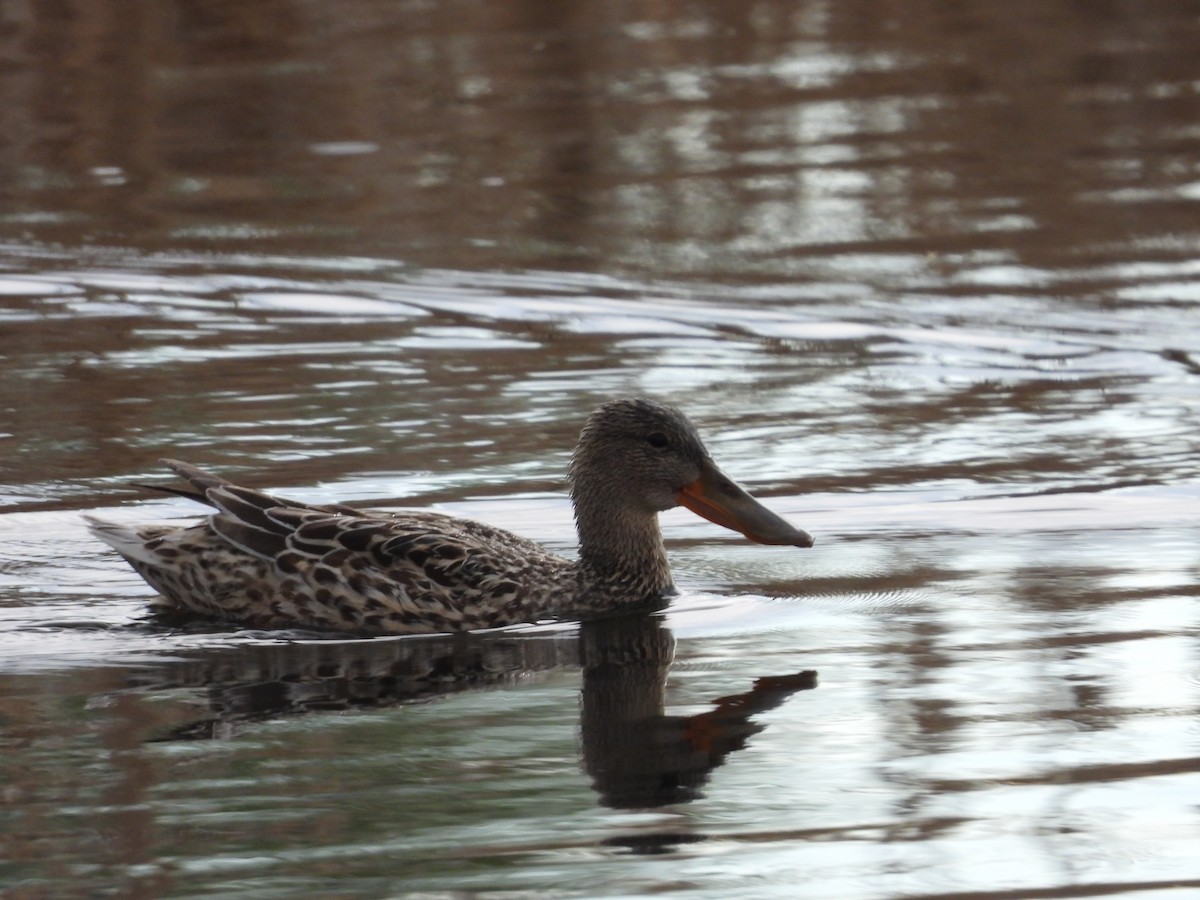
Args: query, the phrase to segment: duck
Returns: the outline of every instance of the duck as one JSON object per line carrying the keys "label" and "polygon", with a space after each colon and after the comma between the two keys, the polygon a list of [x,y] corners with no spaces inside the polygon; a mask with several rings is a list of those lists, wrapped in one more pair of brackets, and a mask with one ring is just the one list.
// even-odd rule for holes
{"label": "duck", "polygon": [[341,504],[311,505],[239,485],[184,461],[161,460],[189,486],[157,488],[207,505],[213,510],[197,524],[122,524],[87,516],[92,534],[120,554],[160,596],[157,606],[259,629],[309,629],[371,636],[475,631],[550,620],[576,620],[612,614],[650,604],[661,608],[675,592],[658,518],[660,512],[679,506],[759,544],[809,548],[814,538],[768,509],[717,467],[692,422],[676,408],[649,398],[624,398],[606,402],[588,416],[571,457],[567,478],[578,538],[577,558],[565,558],[526,538],[483,522],[425,509],[374,511]]}

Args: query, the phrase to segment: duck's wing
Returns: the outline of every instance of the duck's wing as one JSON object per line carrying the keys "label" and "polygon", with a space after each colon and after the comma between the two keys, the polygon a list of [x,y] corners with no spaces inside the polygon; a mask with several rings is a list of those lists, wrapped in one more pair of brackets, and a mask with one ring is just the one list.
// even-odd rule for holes
{"label": "duck's wing", "polygon": [[205,486],[205,498],[218,509],[208,522],[210,530],[230,547],[268,563],[273,575],[265,588],[279,607],[277,615],[325,627],[392,632],[437,631],[489,628],[527,620],[553,599],[568,563],[533,542],[486,524],[428,511],[402,511],[392,514],[293,504],[261,492],[224,482]]}
{"label": "duck's wing", "polygon": [[258,491],[241,488],[221,476],[180,460],[165,458],[159,461],[189,483],[190,489],[178,488],[171,486],[139,484],[139,486],[185,498],[211,506],[220,507],[209,495],[209,491],[226,488],[253,494],[262,499],[254,501],[258,505],[263,505],[320,510],[342,513],[353,514],[357,512],[355,508],[342,504],[314,505],[277,497]]}

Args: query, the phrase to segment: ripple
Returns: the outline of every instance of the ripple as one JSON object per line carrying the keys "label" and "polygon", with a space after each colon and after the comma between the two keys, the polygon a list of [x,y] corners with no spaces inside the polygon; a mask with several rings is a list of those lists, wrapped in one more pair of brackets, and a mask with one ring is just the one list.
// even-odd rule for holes
{"label": "ripple", "polygon": [[81,294],[83,289],[77,285],[56,280],[25,278],[0,275],[0,296],[15,297],[60,297]]}
{"label": "ripple", "polygon": [[426,315],[425,310],[393,300],[374,299],[369,297],[309,292],[264,291],[243,294],[237,302],[241,308],[287,312],[302,315],[316,315],[344,318],[395,317],[418,317]]}

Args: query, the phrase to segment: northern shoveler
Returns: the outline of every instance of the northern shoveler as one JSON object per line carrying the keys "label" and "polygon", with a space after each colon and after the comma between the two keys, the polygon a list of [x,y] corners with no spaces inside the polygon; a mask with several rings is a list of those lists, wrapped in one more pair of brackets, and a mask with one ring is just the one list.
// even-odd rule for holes
{"label": "northern shoveler", "polygon": [[578,560],[565,559],[524,538],[480,522],[424,510],[368,511],[341,505],[309,505],[239,486],[186,463],[164,460],[192,489],[164,489],[213,506],[216,511],[194,526],[114,524],[89,517],[91,532],[122,555],[173,607],[261,628],[301,627],[369,634],[438,633],[499,627],[548,617],[581,618],[644,603],[674,592],[657,513],[681,505],[758,543],[810,547],[814,539],[765,508],[717,468],[688,419],[674,408],[644,398],[607,402],[588,417],[570,463],[569,480],[579,540]]}

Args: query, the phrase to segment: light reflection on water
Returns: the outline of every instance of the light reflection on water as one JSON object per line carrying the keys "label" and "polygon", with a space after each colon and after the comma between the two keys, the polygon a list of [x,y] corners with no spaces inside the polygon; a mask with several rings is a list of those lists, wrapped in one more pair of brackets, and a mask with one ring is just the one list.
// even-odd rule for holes
{"label": "light reflection on water", "polygon": [[[1076,458],[1101,453],[1109,440],[1127,441],[1128,456],[1104,460],[1113,482],[1148,480],[1151,455],[1136,451],[1139,442],[1186,454],[1188,362],[1173,307],[1141,306],[1116,329],[1102,310],[1067,316],[1058,297],[911,298],[903,307],[866,303],[824,302],[721,288],[719,297],[675,296],[662,302],[574,295],[523,297],[521,279],[500,279],[489,289],[467,287],[456,306],[451,272],[433,293],[423,284],[357,281],[353,287],[370,314],[341,309],[347,284],[309,285],[302,294],[209,285],[206,300],[187,298],[200,284],[159,274],[157,295],[141,285],[137,304],[105,300],[116,279],[70,274],[85,294],[65,308],[52,298],[16,301],[16,327],[43,331],[57,317],[64,353],[27,360],[52,377],[29,380],[31,410],[64,404],[61,367],[121,387],[103,405],[123,404],[119,417],[132,418],[142,372],[153,369],[157,384],[142,383],[140,394],[175,385],[177,405],[196,371],[213,385],[204,418],[227,419],[235,430],[258,407],[263,428],[246,436],[270,452],[286,437],[273,423],[293,430],[296,454],[306,446],[353,453],[419,435],[423,417],[488,404],[473,420],[534,424],[521,397],[536,396],[545,420],[583,415],[585,402],[559,403],[587,383],[593,401],[614,393],[688,394],[693,415],[731,420],[738,386],[754,388],[752,417],[774,411],[778,421],[769,435],[760,427],[752,436],[770,451],[770,478],[797,471],[849,483],[892,467],[891,455],[921,446],[920,465],[957,464],[1002,482],[1036,460],[1040,483],[1056,468],[1058,487],[1094,479],[1096,470],[1056,454],[1054,432]],[[73,351],[71,326],[81,316],[111,323],[115,346]],[[143,437],[145,444],[190,446],[205,439],[176,417]],[[17,409],[17,436],[31,449],[43,438],[40,418],[23,422]],[[420,385],[423,408],[405,409],[403,387]],[[1172,403],[1146,407],[1144,391],[1162,392]],[[1031,446],[1024,435],[1033,427],[1042,434],[1044,447]],[[1045,331],[1030,336],[1027,321],[1047,322]],[[471,426],[470,437],[494,441],[495,435]],[[490,308],[470,301],[474,290],[489,298]],[[1006,417],[1008,429],[994,428],[986,417]],[[452,386],[436,397],[437,382],[448,377]],[[780,424],[795,430],[782,446]],[[564,426],[558,446],[569,446],[570,432]],[[395,314],[380,319],[377,312],[395,305]],[[978,439],[981,426],[992,432],[987,443]]]}
{"label": "light reflection on water", "polygon": [[[40,335],[84,321],[121,324],[82,351],[71,327],[20,357],[38,410],[64,406],[53,374],[77,369],[100,381],[64,404],[78,414],[97,403],[123,417],[79,475],[12,484],[0,529],[7,550],[0,580],[6,733],[23,743],[8,795],[39,835],[36,852],[9,833],[16,884],[45,868],[69,880],[283,894],[337,881],[352,893],[456,889],[591,893],[600,882],[657,891],[665,877],[708,897],[745,889],[776,896],[819,877],[822,897],[954,893],[987,885],[1087,882],[1128,883],[1153,859],[1153,886],[1192,879],[1185,798],[1195,782],[1195,504],[1187,367],[1154,346],[1188,343],[1174,311],[1141,303],[1131,316],[1083,306],[1073,315],[1032,287],[1024,296],[945,300],[930,291],[901,309],[777,291],[656,287],[662,302],[634,300],[635,286],[574,278],[555,291],[552,274],[486,277],[448,272],[352,282],[310,266],[312,281],[269,275],[206,278],[165,270],[146,277],[78,270],[56,276],[75,290],[17,285],[9,319]],[[210,459],[214,446],[245,479],[311,501],[425,502],[502,525],[570,554],[574,534],[560,482],[579,416],[604,395],[637,391],[678,399],[700,422],[720,463],[819,539],[809,553],[749,546],[678,510],[663,516],[682,593],[664,620],[675,645],[649,662],[611,638],[619,663],[589,671],[576,627],[530,627],[438,656],[435,643],[338,641],[154,621],[136,575],[88,542],[74,507],[132,521],[190,514],[184,503],[144,499],[127,482],[159,475],[152,458],[166,451]],[[75,458],[71,429],[40,415],[11,424],[50,472]],[[811,671],[821,679],[750,703],[754,682]],[[146,416],[189,396],[188,415]],[[115,843],[79,837],[92,818]],[[671,740],[690,748],[658,769]],[[50,767],[64,773],[48,783],[27,773]],[[612,728],[641,707],[632,733]],[[108,495],[140,503],[106,509]],[[1020,280],[992,270],[980,281]]]}
{"label": "light reflection on water", "polygon": [[[180,632],[151,623],[137,577],[100,553],[64,568],[60,547],[83,541],[81,525],[68,510],[5,515],[5,612],[5,695],[22,698],[5,723],[30,765],[81,768],[48,783],[13,772],[13,803],[57,833],[77,835],[86,816],[118,842],[107,847],[88,839],[48,854],[58,876],[108,883],[204,884],[206,890],[308,891],[334,877],[350,891],[469,889],[591,892],[598,878],[653,889],[664,877],[653,861],[668,858],[673,878],[711,897],[758,877],[765,896],[819,876],[823,896],[859,896],[909,883],[924,893],[954,893],[982,883],[1059,883],[1063,866],[1120,883],[1150,859],[1167,880],[1190,878],[1189,813],[1175,802],[1195,783],[1195,491],[1170,487],[1000,496],[960,483],[952,490],[775,496],[773,504],[820,535],[818,548],[802,558],[716,536],[708,525],[676,512],[664,516],[683,593],[665,620],[678,646],[651,666],[652,706],[665,683],[668,717],[704,717],[756,678],[816,669],[822,684],[751,717],[747,744],[722,756],[695,792],[639,813],[616,812],[577,749],[580,692],[603,704],[625,696],[610,681],[588,691],[574,628],[486,639],[494,660],[469,678],[423,680],[419,673],[429,642],[408,650],[404,642],[327,642],[208,628]],[[545,495],[451,503],[444,508],[499,523],[567,551],[571,542],[569,509],[560,497]],[[389,475],[296,490],[303,500],[457,489]],[[760,434],[713,442],[728,467],[749,470]],[[181,504],[160,501],[105,513],[131,519],[177,515]],[[626,657],[615,673],[640,693],[638,667]],[[408,684],[410,702],[453,690],[434,704],[396,707]],[[690,740],[721,733],[695,724],[682,729]],[[89,672],[87,692],[60,673]],[[459,484],[487,482],[464,468]],[[610,727],[612,711],[592,720]]]}
{"label": "light reflection on water", "polygon": [[[19,77],[0,80],[4,133],[31,136],[0,150],[0,505],[0,885],[21,895],[392,896],[413,892],[850,898],[1195,894],[1198,775],[1197,418],[1196,20],[1182,8],[917,3],[900,18],[883,5],[755,2],[724,7],[531,9],[472,3],[372,7],[350,0],[337,8],[300,3],[268,27],[252,5],[124,10],[105,2],[12,20],[0,53]],[[131,485],[161,478],[157,456],[178,455],[301,500],[428,504],[510,528],[569,555],[575,540],[561,481],[580,420],[598,401],[627,392],[667,397],[695,417],[722,467],[818,538],[808,552],[753,546],[679,510],[662,518],[681,593],[664,616],[599,630],[544,624],[466,639],[352,641],[152,619],[143,582],[85,535],[79,511],[135,522],[194,514]]]}

